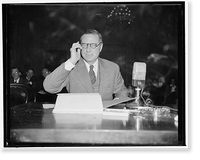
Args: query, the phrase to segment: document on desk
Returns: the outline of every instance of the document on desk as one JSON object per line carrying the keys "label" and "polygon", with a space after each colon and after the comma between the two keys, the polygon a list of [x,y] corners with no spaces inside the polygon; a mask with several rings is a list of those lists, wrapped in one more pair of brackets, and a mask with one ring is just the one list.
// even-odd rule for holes
{"label": "document on desk", "polygon": [[55,104],[55,108],[53,109],[53,113],[85,113],[89,114],[89,113],[93,114],[96,113],[101,114],[103,111],[103,107],[101,95],[98,93],[60,93],[62,94],[58,94],[57,99]]}
{"label": "document on desk", "polygon": [[125,98],[121,98],[107,101],[103,101],[103,108],[107,108],[121,103],[130,101],[135,99],[136,98],[123,97]]}

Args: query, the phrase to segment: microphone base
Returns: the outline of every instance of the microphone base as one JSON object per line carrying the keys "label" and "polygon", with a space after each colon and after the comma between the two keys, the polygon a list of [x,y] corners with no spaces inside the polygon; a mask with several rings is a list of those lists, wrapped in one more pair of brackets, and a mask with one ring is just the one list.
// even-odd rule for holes
{"label": "microphone base", "polygon": [[126,106],[129,108],[140,107],[143,105],[140,97],[140,93],[141,89],[138,87],[134,90],[136,90],[136,94],[135,98],[137,98],[135,100],[129,103],[128,102]]}
{"label": "microphone base", "polygon": [[141,99],[136,99],[136,100],[126,104],[127,109],[128,108],[132,108],[139,107],[143,106],[141,101],[139,100]]}

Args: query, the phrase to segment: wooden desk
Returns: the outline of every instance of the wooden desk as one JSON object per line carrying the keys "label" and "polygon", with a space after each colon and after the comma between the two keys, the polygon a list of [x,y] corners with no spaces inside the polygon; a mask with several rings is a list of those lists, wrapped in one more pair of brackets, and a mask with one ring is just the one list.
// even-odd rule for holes
{"label": "wooden desk", "polygon": [[26,104],[13,107],[10,112],[10,140],[13,145],[18,144],[22,142],[35,143],[56,143],[76,146],[76,144],[93,145],[124,145],[128,146],[137,145],[178,145],[178,124],[174,120],[175,114],[170,113],[163,115],[157,115],[145,112],[139,113],[135,113],[131,114],[127,120],[122,118],[112,117],[106,117],[101,115],[79,114],[52,114],[52,108],[48,109],[43,109],[42,103],[30,103]]}

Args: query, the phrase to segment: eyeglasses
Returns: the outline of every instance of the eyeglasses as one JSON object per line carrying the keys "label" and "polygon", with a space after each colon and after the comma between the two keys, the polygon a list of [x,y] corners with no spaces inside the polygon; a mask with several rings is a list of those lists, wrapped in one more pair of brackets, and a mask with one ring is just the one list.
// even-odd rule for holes
{"label": "eyeglasses", "polygon": [[100,44],[92,43],[81,43],[82,48],[86,49],[88,46],[89,44],[90,48],[94,49],[99,46],[102,42],[98,43]]}
{"label": "eyeglasses", "polygon": [[12,74],[16,74],[20,72],[19,71],[13,71]]}

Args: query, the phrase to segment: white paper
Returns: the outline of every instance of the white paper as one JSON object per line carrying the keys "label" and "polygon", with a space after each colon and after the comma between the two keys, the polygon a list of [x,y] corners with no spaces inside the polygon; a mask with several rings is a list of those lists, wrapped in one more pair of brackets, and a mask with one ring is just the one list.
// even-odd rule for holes
{"label": "white paper", "polygon": [[99,93],[64,93],[62,94],[58,94],[57,99],[55,105],[55,109],[54,107],[53,113],[91,113],[102,113],[103,111],[103,106],[101,96]]}
{"label": "white paper", "polygon": [[125,109],[106,109],[103,111],[103,115],[106,116],[129,116],[130,113],[131,112]]}

